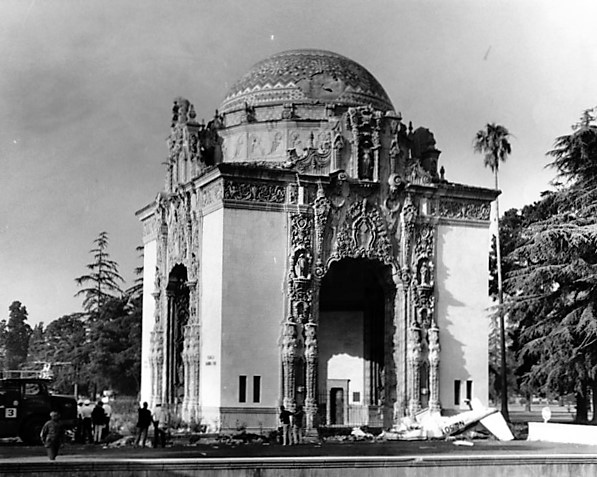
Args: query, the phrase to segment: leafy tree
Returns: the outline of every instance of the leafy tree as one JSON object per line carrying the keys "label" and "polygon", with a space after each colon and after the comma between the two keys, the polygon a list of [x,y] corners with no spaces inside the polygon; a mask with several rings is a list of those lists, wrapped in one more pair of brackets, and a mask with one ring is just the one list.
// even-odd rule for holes
{"label": "leafy tree", "polygon": [[27,360],[27,369],[38,369],[37,363],[43,362],[47,362],[47,349],[45,335],[44,325],[43,322],[35,325],[30,336]]}
{"label": "leafy tree", "polygon": [[100,317],[94,324],[91,333],[93,345],[90,354],[90,366],[99,388],[112,388],[122,393],[129,394],[137,394],[140,385],[141,327],[142,316],[141,309],[141,297],[134,298],[126,297],[114,298],[106,302],[100,311]]}
{"label": "leafy tree", "polygon": [[28,314],[25,306],[18,301],[14,301],[9,307],[9,319],[5,331],[6,367],[9,369],[17,369],[25,362],[28,352],[29,341],[32,331],[30,326],[27,322]]}
{"label": "leafy tree", "polygon": [[73,313],[62,317],[49,323],[45,331],[45,337],[47,350],[45,360],[53,365],[54,386],[62,392],[72,393],[75,382],[79,389],[87,392],[92,373],[89,369],[89,349],[91,341],[87,337],[87,327],[82,313]]}
{"label": "leafy tree", "polygon": [[[511,152],[511,146],[509,142],[510,134],[508,130],[503,126],[492,123],[486,125],[484,129],[478,131],[473,142],[473,148],[475,152],[483,154],[485,166],[490,168],[494,174],[495,190],[499,190],[499,184],[498,180],[500,163],[505,162]],[[501,260],[501,254],[499,226],[499,200],[497,197],[495,209],[497,225],[496,244],[497,292],[500,336],[501,390],[501,410],[506,420],[509,420],[508,405],[506,354],[506,336],[504,315],[502,310],[503,298]]]}
{"label": "leafy tree", "polygon": [[6,320],[0,320],[0,369],[5,369],[6,367]]}
{"label": "leafy tree", "polygon": [[89,273],[81,276],[75,279],[77,285],[87,287],[78,291],[75,296],[84,295],[83,306],[88,313],[93,313],[97,316],[102,306],[110,299],[114,298],[114,294],[121,295],[122,291],[119,284],[124,281],[119,273],[117,261],[111,260],[107,250],[109,242],[107,232],[101,232],[94,241],[94,247],[89,251],[93,256],[93,262],[87,265]]}

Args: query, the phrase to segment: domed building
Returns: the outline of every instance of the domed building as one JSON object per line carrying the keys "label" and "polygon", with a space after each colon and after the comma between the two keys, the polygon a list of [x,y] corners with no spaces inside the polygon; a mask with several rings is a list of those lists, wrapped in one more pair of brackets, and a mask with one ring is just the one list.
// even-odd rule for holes
{"label": "domed building", "polygon": [[488,258],[490,205],[498,192],[449,182],[438,168],[439,153],[432,132],[404,121],[375,77],[362,66],[339,54],[317,50],[296,50],[276,54],[256,64],[230,88],[214,118],[207,125],[197,121],[193,105],[182,97],[174,101],[164,190],[137,214],[144,227],[144,263],[143,338],[141,400],[161,404],[185,422],[205,425],[209,430],[277,428],[278,406],[304,410],[306,427],[350,425],[389,426],[426,408],[433,412],[455,412],[472,396],[488,401]]}

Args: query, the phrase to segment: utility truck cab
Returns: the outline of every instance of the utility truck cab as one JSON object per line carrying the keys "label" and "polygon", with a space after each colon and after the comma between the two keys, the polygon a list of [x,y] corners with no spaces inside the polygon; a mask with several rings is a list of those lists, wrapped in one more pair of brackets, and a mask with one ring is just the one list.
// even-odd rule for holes
{"label": "utility truck cab", "polygon": [[77,420],[77,404],[74,397],[70,396],[54,394],[49,391],[50,379],[40,377],[40,373],[36,371],[0,371],[0,438],[18,437],[27,444],[40,444],[40,432],[43,425],[48,419],[51,411],[56,411],[60,414],[62,424],[67,428],[75,428]]}

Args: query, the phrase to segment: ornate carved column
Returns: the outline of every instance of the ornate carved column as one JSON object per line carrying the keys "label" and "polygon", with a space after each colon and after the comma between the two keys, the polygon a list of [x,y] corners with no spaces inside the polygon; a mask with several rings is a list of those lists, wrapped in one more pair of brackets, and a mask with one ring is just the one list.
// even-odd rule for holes
{"label": "ornate carved column", "polygon": [[295,372],[295,364],[297,349],[297,325],[290,317],[284,324],[282,347],[283,381],[283,403],[286,408],[292,412],[296,409],[296,392],[295,383],[296,379]]}
{"label": "ornate carved column", "polygon": [[407,357],[408,363],[408,375],[409,387],[408,391],[409,395],[409,413],[412,418],[421,410],[420,391],[420,366],[422,349],[420,328],[414,323],[408,329]]}
{"label": "ornate carved column", "polygon": [[151,360],[152,364],[152,402],[154,403],[163,402],[163,367],[164,363],[163,346],[163,331],[160,325],[157,324],[151,334],[150,339],[152,350],[152,356]]}
{"label": "ornate carved column", "polygon": [[306,372],[306,394],[305,403],[306,429],[313,429],[315,425],[315,419],[318,409],[317,401],[318,357],[317,324],[311,321],[304,325],[305,335],[305,350]]}
{"label": "ornate carved column", "polygon": [[394,301],[394,326],[393,349],[395,393],[396,393],[394,404],[393,417],[394,424],[398,424],[399,420],[406,415],[407,401],[407,389],[405,380],[407,375],[406,354],[406,327],[407,305],[408,287],[399,275],[393,276],[396,287],[396,293]]}
{"label": "ornate carved column", "polygon": [[165,340],[164,344],[165,352],[164,374],[163,378],[164,384],[164,403],[171,405],[177,404],[174,398],[173,380],[175,371],[174,356],[173,333],[173,322],[175,315],[175,305],[174,294],[168,290],[166,294],[167,311],[165,323]]}
{"label": "ornate carved column", "polygon": [[441,408],[439,398],[439,371],[440,353],[439,330],[434,320],[428,331],[428,349],[429,371],[429,408],[431,412],[439,412]]}

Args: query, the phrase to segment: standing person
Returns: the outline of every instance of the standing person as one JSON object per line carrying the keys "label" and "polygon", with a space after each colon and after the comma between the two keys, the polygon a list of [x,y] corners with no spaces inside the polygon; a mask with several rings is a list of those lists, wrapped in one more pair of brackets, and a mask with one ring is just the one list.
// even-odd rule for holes
{"label": "standing person", "polygon": [[285,409],[285,407],[281,404],[280,409],[279,419],[282,426],[282,444],[285,446],[291,444],[290,435],[290,422],[291,412]]}
{"label": "standing person", "polygon": [[302,437],[302,431],[304,414],[302,406],[298,406],[296,412],[291,416],[292,436],[292,444],[300,444]]}
{"label": "standing person", "polygon": [[135,444],[137,447],[142,439],[142,447],[145,447],[147,437],[148,429],[152,421],[152,416],[151,412],[148,408],[148,403],[144,401],[143,407],[138,409],[137,433]]}
{"label": "standing person", "polygon": [[99,399],[97,403],[92,412],[91,416],[93,427],[93,442],[98,444],[101,440],[103,427],[104,428],[106,417],[103,407],[103,402]]}
{"label": "standing person", "polygon": [[41,430],[40,435],[41,440],[46,449],[48,456],[50,460],[55,460],[62,442],[63,436],[63,428],[59,420],[60,416],[58,412],[52,411],[50,414],[50,420],[45,423]]}
{"label": "standing person", "polygon": [[85,399],[85,400],[81,409],[82,421],[82,426],[83,430],[82,435],[83,443],[93,443],[92,428],[92,417],[93,408],[89,399]]}
{"label": "standing person", "polygon": [[162,408],[160,403],[157,403],[153,412],[152,416],[154,428],[154,437],[153,444],[154,448],[157,448],[159,444],[161,447],[165,447],[166,439],[166,434],[164,430],[165,424],[165,414]]}
{"label": "standing person", "polygon": [[79,399],[77,406],[77,425],[75,435],[75,441],[78,443],[84,443],[85,439],[84,440],[83,418],[82,411],[84,403],[82,399]]}
{"label": "standing person", "polygon": [[102,435],[102,439],[107,438],[110,432],[110,421],[112,413],[112,409],[110,404],[109,403],[109,398],[105,396],[102,400],[103,404],[103,407],[105,415],[105,424]]}

